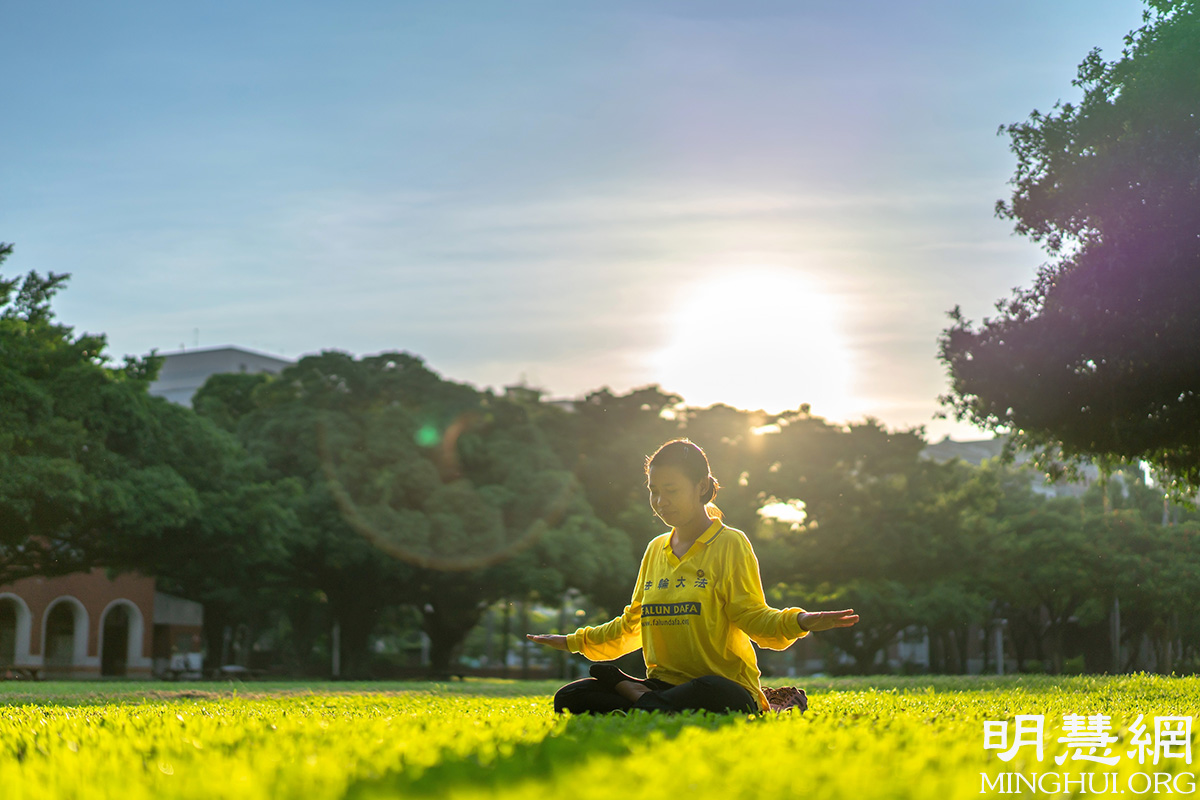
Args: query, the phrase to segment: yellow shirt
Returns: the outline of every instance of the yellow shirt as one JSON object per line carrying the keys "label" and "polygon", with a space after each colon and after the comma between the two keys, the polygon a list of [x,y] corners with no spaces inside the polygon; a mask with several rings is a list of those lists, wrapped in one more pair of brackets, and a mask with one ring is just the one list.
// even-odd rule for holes
{"label": "yellow shirt", "polygon": [[566,637],[569,649],[595,661],[611,660],[642,647],[649,677],[677,685],[705,675],[725,676],[756,694],[764,712],[769,706],[759,684],[760,673],[751,640],[767,649],[784,650],[806,633],[797,622],[803,608],[773,609],[765,601],[757,559],[744,533],[715,520],[680,559],[676,557],[670,546],[672,531],[652,539],[643,557],[632,599],[620,616],[600,626],[581,628]]}

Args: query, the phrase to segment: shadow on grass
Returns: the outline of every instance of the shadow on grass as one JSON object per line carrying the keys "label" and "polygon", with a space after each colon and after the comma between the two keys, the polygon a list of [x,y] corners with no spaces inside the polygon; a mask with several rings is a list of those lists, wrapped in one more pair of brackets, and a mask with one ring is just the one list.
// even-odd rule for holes
{"label": "shadow on grass", "polygon": [[675,738],[686,728],[712,730],[747,722],[746,715],[697,712],[668,715],[649,712],[634,712],[628,715],[580,716],[567,718],[542,740],[505,748],[495,754],[449,757],[431,767],[406,766],[378,778],[357,781],[348,788],[343,800],[371,800],[375,798],[407,796],[442,796],[461,789],[493,790],[526,782],[542,782],[557,773],[573,772],[583,768],[591,758],[624,757]]}

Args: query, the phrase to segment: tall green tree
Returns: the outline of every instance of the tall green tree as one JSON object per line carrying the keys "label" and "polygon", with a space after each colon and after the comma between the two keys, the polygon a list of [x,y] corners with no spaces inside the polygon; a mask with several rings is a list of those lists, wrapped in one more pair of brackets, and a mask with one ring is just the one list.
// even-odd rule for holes
{"label": "tall green tree", "polygon": [[[74,336],[70,328],[54,322],[49,301],[66,280],[66,275],[41,276],[32,272],[23,279],[0,279],[0,583],[28,575],[70,572],[88,564],[84,545],[95,535],[84,526],[85,509],[98,501],[98,477],[86,462],[101,467],[109,460],[105,440],[89,433],[80,415],[79,401],[88,402],[96,386],[112,387],[115,395],[137,380],[141,370],[138,364],[120,372],[103,367],[103,338],[94,336]],[[0,265],[12,253],[12,245],[0,244]]]}
{"label": "tall green tree", "polygon": [[[147,393],[161,358],[127,359],[123,366],[108,366],[103,335],[79,334],[54,319],[50,301],[68,280],[66,275],[28,273],[22,280],[0,280],[0,583],[28,575],[55,575],[98,566],[143,572],[170,589],[205,604],[209,632],[249,611],[265,567],[278,559],[288,513],[278,499],[278,487],[265,484],[236,439],[190,411]],[[0,246],[0,261],[11,252],[11,246]]]}
{"label": "tall green tree", "polygon": [[363,672],[368,636],[387,607],[406,603],[421,612],[423,629],[430,638],[434,673],[448,673],[456,649],[488,606],[500,599],[534,594],[555,602],[567,587],[585,585],[613,568],[614,558],[629,548],[625,536],[596,519],[573,475],[564,469],[525,405],[441,378],[413,355],[391,352],[358,360],[342,353],[328,352],[305,359],[249,392],[254,409],[246,412],[242,381],[204,387],[197,400],[198,408],[236,427],[250,451],[263,459],[276,478],[294,478],[304,488],[298,509],[299,531],[288,547],[296,578],[324,593],[340,626],[347,673]]}
{"label": "tall green tree", "polygon": [[966,627],[985,618],[988,604],[977,579],[986,559],[979,516],[989,499],[988,493],[973,485],[971,471],[958,462],[941,464],[921,458],[925,443],[919,431],[888,431],[876,422],[870,421],[847,428],[806,426],[798,428],[795,456],[783,452],[772,475],[780,481],[771,492],[776,497],[802,500],[809,517],[792,538],[794,562],[792,581],[835,602],[851,604],[862,616],[860,636],[851,631],[831,632],[830,641],[853,656],[862,670],[871,670],[880,650],[889,645],[900,631],[914,625],[926,627],[934,643],[936,665],[948,671],[966,671]]}
{"label": "tall green tree", "polygon": [[1145,25],[1128,36],[1122,57],[1107,63],[1095,50],[1082,62],[1075,84],[1084,94],[1078,104],[1063,104],[1006,128],[1017,160],[1012,199],[998,204],[998,214],[1014,221],[1016,231],[1044,245],[1052,258],[1032,286],[997,304],[998,314],[976,326],[956,312],[941,341],[941,358],[949,368],[952,389],[944,399],[957,417],[998,432],[1011,432],[1013,445],[1038,447],[1047,465],[1057,456],[1147,461],[1193,490],[1200,486],[1200,314],[1200,182],[1200,11],[1195,0],[1150,0]]}
{"label": "tall green tree", "polygon": [[649,506],[644,469],[645,459],[666,441],[684,435],[682,422],[676,411],[682,399],[655,386],[647,386],[619,395],[606,388],[592,392],[574,404],[574,410],[551,425],[540,423],[564,464],[575,476],[596,516],[606,525],[624,532],[628,540],[613,554],[619,566],[608,573],[596,573],[595,580],[577,587],[608,612],[615,615],[628,602],[640,559],[649,540],[663,532],[662,523],[654,515]]}

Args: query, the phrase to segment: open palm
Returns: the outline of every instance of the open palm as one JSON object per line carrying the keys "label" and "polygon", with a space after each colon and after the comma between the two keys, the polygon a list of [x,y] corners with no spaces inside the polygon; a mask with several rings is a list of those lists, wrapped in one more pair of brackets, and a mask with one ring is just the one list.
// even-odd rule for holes
{"label": "open palm", "polygon": [[858,622],[859,618],[852,608],[833,611],[809,612],[801,613],[798,618],[800,626],[809,631],[819,631],[837,628],[843,628],[852,626]]}

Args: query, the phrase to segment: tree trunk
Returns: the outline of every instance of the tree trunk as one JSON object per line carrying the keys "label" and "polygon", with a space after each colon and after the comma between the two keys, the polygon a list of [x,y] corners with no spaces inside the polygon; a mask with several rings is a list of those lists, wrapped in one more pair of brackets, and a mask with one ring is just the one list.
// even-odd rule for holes
{"label": "tree trunk", "polygon": [[227,607],[222,604],[208,602],[204,609],[203,636],[206,648],[206,655],[204,665],[205,670],[215,670],[222,666],[221,660],[224,643],[225,628],[234,625],[233,616]]}
{"label": "tree trunk", "polygon": [[856,668],[860,674],[868,675],[873,674],[876,670],[877,665],[875,663],[878,650],[870,650],[866,648],[856,648],[850,653],[855,662]]}
{"label": "tree trunk", "polygon": [[[521,679],[529,679],[529,659],[530,655],[529,648],[529,641],[525,639],[520,639],[519,644],[521,655]],[[520,604],[520,609],[519,626],[522,631],[529,631],[528,616],[529,598],[524,598]]]}
{"label": "tree trunk", "polygon": [[830,644],[849,655],[854,661],[856,669],[859,674],[872,674],[876,669],[875,660],[880,647],[876,638],[864,635],[857,636],[852,632],[840,631],[830,635],[829,640]]}
{"label": "tree trunk", "polygon": [[1010,637],[1016,662],[1016,669],[1018,673],[1023,672],[1025,662],[1028,656],[1028,639],[1027,632],[1023,625],[1018,624],[1018,621],[1014,618],[1013,623],[1010,628]]}
{"label": "tree trunk", "polygon": [[292,673],[310,674],[317,670],[323,671],[325,664],[316,664],[313,653],[316,645],[329,623],[327,607],[314,601],[299,600],[290,605],[287,616],[291,626],[291,634],[288,642],[289,648],[286,652],[286,661]]}
{"label": "tree trunk", "polygon": [[337,619],[340,624],[340,655],[341,677],[349,679],[361,679],[370,678],[370,658],[369,645],[370,635],[381,614],[379,609],[352,608],[338,611]]}
{"label": "tree trunk", "polygon": [[950,665],[950,670],[951,674],[961,674],[964,670],[964,647],[957,629],[952,626],[947,631],[949,645]]}
{"label": "tree trunk", "polygon": [[428,606],[423,610],[422,621],[422,628],[430,640],[430,678],[444,680],[450,678],[454,672],[456,651],[481,618],[483,609],[479,607],[464,608],[448,605]]}
{"label": "tree trunk", "polygon": [[1124,639],[1129,642],[1129,654],[1123,667],[1122,672],[1131,673],[1137,670],[1139,664],[1141,652],[1141,642],[1145,634],[1143,627],[1136,625],[1132,625],[1127,629]]}
{"label": "tree trunk", "polygon": [[929,633],[930,655],[930,671],[937,674],[943,674],[945,671],[945,645],[943,637],[943,633],[941,629],[930,628]]}
{"label": "tree trunk", "polygon": [[504,608],[501,656],[505,678],[509,677],[509,648],[511,633],[511,620],[513,605],[511,601],[505,600]]}
{"label": "tree trunk", "polygon": [[1018,613],[1014,610],[1010,615],[1012,637],[1017,663],[1017,671],[1023,671],[1025,662],[1031,658],[1044,662],[1041,643],[1042,636],[1040,629],[1035,620],[1026,613]]}
{"label": "tree trunk", "polygon": [[983,626],[980,632],[982,663],[980,674],[991,674],[995,672],[994,656],[991,638],[993,628],[990,621]]}
{"label": "tree trunk", "polygon": [[939,660],[939,666],[938,673],[947,675],[952,674],[956,671],[955,667],[953,633],[951,628],[939,628],[937,637]]}
{"label": "tree trunk", "polygon": [[1048,638],[1051,650],[1051,664],[1047,671],[1054,675],[1058,675],[1062,674],[1064,664],[1063,653],[1063,628],[1065,623],[1058,622],[1050,625],[1048,632]]}

